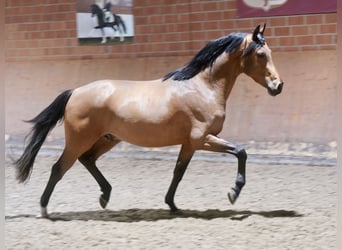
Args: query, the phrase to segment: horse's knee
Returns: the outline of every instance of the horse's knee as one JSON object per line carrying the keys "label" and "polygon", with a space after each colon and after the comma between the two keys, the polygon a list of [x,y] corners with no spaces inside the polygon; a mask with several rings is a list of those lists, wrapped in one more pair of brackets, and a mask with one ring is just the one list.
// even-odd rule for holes
{"label": "horse's knee", "polygon": [[236,178],[236,179],[235,183],[237,187],[241,190],[246,183],[246,179],[244,175],[240,174],[238,174]]}

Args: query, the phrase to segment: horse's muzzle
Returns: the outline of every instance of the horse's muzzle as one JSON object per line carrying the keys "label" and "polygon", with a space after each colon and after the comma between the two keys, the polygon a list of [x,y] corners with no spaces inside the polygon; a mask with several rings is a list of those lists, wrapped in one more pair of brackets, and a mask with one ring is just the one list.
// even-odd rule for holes
{"label": "horse's muzzle", "polygon": [[278,83],[273,85],[272,87],[268,86],[267,88],[268,92],[271,96],[275,96],[281,93],[283,88],[284,83],[285,82],[281,81]]}

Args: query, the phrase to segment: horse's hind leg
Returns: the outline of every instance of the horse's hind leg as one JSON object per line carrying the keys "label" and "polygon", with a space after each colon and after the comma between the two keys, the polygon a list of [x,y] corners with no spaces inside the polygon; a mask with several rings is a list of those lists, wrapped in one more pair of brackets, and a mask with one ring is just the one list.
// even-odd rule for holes
{"label": "horse's hind leg", "polygon": [[101,188],[102,194],[99,199],[101,207],[105,208],[109,200],[112,187],[97,167],[95,163],[100,156],[108,151],[121,141],[112,136],[108,134],[108,135],[103,136],[92,146],[90,150],[83,154],[79,157],[79,161],[82,163],[95,179]]}
{"label": "horse's hind leg", "polygon": [[121,27],[120,28],[120,24],[119,23],[118,28],[120,35],[120,42],[123,42],[124,40],[123,31]]}
{"label": "horse's hind leg", "polygon": [[47,210],[47,206],[52,193],[55,187],[59,180],[61,180],[61,179],[68,169],[72,168],[71,167],[77,159],[77,156],[72,153],[73,152],[66,150],[68,149],[64,149],[63,153],[56,163],[53,165],[49,179],[49,180],[43,193],[40,200],[41,210],[41,216],[46,218],[47,216],[48,218]]}
{"label": "horse's hind leg", "polygon": [[114,26],[115,25],[111,26],[113,30],[113,36],[111,36],[111,40],[114,40],[115,38],[115,34],[117,30],[116,30]]}

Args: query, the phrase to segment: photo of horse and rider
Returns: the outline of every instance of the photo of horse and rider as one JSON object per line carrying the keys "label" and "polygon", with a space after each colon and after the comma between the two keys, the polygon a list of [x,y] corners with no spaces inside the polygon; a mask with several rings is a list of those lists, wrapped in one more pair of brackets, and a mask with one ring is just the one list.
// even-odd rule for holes
{"label": "photo of horse and rider", "polygon": [[132,42],[134,37],[134,20],[132,12],[132,0],[77,0],[77,13],[76,17],[77,25],[77,36],[81,45],[100,44],[118,44]]}

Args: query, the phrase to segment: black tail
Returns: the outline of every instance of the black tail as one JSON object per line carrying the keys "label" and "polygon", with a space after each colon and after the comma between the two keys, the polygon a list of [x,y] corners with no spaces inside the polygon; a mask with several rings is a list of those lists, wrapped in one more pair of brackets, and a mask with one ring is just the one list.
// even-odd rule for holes
{"label": "black tail", "polygon": [[29,135],[29,141],[22,155],[15,163],[17,170],[17,178],[19,182],[23,182],[27,180],[30,175],[32,171],[33,164],[37,154],[46,138],[49,132],[56,126],[57,122],[63,118],[65,110],[66,105],[72,93],[72,90],[67,90],[62,93],[47,107],[39,114],[31,120],[27,121],[34,124],[31,132]]}
{"label": "black tail", "polygon": [[127,33],[127,31],[125,23],[121,17],[119,15],[119,25],[120,23],[122,27],[125,34]]}

